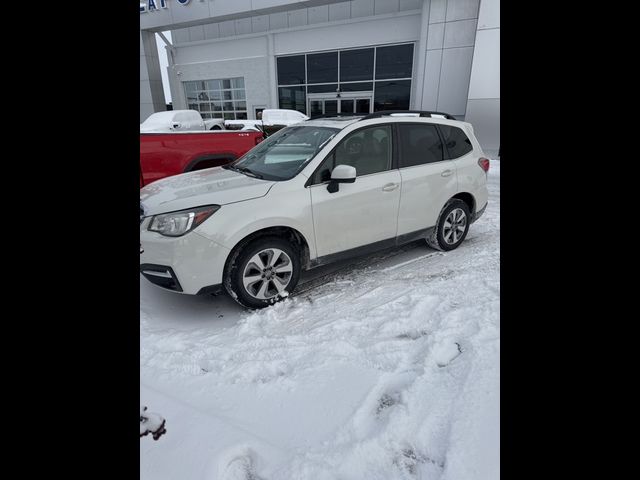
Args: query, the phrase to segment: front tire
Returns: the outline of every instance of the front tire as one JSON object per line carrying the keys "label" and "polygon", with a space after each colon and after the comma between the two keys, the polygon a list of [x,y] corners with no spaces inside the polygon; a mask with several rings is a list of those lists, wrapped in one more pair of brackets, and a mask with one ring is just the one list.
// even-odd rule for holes
{"label": "front tire", "polygon": [[296,246],[277,236],[266,236],[255,239],[240,247],[232,254],[225,276],[224,284],[227,291],[238,303],[247,308],[257,309],[264,308],[281,300],[294,290],[298,282],[301,268],[300,255]]}
{"label": "front tire", "polygon": [[444,207],[438,219],[436,227],[430,236],[426,239],[429,246],[435,249],[443,251],[449,251],[458,247],[466,237],[470,224],[471,217],[469,208],[464,201],[457,199],[451,199]]}

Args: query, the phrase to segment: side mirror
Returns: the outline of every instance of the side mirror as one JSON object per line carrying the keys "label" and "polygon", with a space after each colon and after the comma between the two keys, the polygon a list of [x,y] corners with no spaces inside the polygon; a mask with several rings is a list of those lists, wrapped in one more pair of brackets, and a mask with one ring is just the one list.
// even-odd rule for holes
{"label": "side mirror", "polygon": [[172,128],[175,129],[179,129],[181,127],[181,123],[177,122],[173,122],[172,124]]}
{"label": "side mirror", "polygon": [[354,183],[356,179],[356,168],[352,166],[346,165],[338,165],[333,169],[330,182],[327,187],[328,193],[334,193],[338,191],[340,183]]}

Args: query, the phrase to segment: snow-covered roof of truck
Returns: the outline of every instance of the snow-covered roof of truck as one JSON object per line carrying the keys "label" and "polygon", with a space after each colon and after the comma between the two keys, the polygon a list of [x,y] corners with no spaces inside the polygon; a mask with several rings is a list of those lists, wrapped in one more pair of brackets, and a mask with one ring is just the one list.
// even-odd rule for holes
{"label": "snow-covered roof of truck", "polygon": [[283,109],[266,109],[262,111],[262,122],[266,125],[289,125],[304,121],[309,119],[309,117],[295,110]]}
{"label": "snow-covered roof of truck", "polygon": [[141,124],[142,127],[163,126],[172,120],[176,112],[172,110],[168,111],[157,112],[152,114],[143,122]]}

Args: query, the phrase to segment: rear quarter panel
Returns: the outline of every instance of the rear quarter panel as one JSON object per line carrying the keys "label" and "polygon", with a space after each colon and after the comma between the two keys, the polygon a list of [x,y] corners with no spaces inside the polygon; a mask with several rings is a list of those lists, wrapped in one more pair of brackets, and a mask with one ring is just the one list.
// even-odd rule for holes
{"label": "rear quarter panel", "polygon": [[472,142],[473,150],[467,154],[457,159],[453,160],[455,162],[458,180],[458,191],[471,193],[474,196],[476,212],[480,210],[486,205],[488,200],[487,179],[487,175],[478,164],[478,160],[484,156],[482,149],[474,134],[473,127],[467,123],[463,125],[466,134]]}

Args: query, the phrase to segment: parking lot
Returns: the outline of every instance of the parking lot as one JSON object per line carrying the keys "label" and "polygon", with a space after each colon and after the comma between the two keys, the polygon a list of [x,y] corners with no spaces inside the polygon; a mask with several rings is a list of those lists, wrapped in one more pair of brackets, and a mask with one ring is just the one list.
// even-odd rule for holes
{"label": "parking lot", "polygon": [[192,297],[166,292],[140,279],[140,343],[141,403],[167,418],[167,434],[158,441],[141,441],[141,466],[144,478],[372,479],[434,478],[439,479],[488,478],[499,472],[499,380],[500,320],[499,315],[500,161],[492,161],[489,177],[489,205],[483,217],[471,227],[467,238],[458,249],[445,253],[432,250],[422,242],[306,272],[293,297],[261,311],[248,312],[228,297]]}

